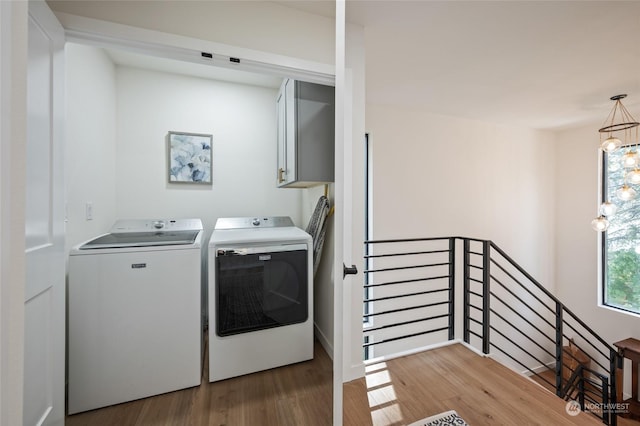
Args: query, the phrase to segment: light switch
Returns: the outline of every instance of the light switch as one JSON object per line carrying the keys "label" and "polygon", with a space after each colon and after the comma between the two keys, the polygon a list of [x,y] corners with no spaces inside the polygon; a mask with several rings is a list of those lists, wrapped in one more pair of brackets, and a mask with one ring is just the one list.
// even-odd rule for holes
{"label": "light switch", "polygon": [[85,214],[86,220],[93,220],[93,207],[92,202],[87,202],[85,205]]}

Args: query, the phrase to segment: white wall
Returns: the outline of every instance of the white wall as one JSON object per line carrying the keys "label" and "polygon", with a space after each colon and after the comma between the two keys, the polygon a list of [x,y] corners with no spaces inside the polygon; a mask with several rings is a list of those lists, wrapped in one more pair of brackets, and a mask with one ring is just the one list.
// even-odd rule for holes
{"label": "white wall", "polygon": [[330,64],[334,64],[335,24],[333,19],[296,10],[271,2],[261,1],[83,1],[47,1],[51,8],[55,11],[109,21],[132,26],[213,41],[225,44]]}
{"label": "white wall", "polygon": [[[297,225],[304,227],[301,218],[301,189],[278,189],[275,184],[276,172],[276,112],[275,105],[276,89],[236,84],[129,68],[117,67],[117,150],[116,173],[117,216],[121,218],[174,217],[200,217],[209,232],[218,217],[249,216],[260,215],[270,216],[281,215],[291,216]],[[170,131],[212,134],[213,185],[169,184],[167,174],[167,148],[166,135]]]}
{"label": "white wall", "polygon": [[[65,166],[67,187],[67,249],[77,244],[109,230],[116,218],[116,88],[115,67],[110,59],[102,49],[67,42],[66,49],[66,68],[67,114]],[[93,220],[86,220],[85,207],[88,202],[93,204]]]}
{"label": "white wall", "polygon": [[[550,291],[554,292],[555,172],[554,136],[549,133],[522,128],[501,126],[481,122],[436,115],[416,109],[405,109],[368,103],[366,113],[367,130],[370,135],[373,160],[373,239],[460,236],[492,240]],[[404,349],[400,341],[393,349],[381,346],[376,349],[376,356]]]}
{"label": "white wall", "polygon": [[523,128],[500,126],[487,123],[431,114],[425,111],[389,107],[367,104],[367,128],[372,146],[374,174],[373,181],[374,239],[422,237],[461,236],[492,240],[548,288],[554,289],[554,253],[552,249],[554,240],[555,166],[554,139],[552,134]]}
{"label": "white wall", "polygon": [[[599,306],[598,277],[598,233],[592,230],[589,222],[597,215],[599,179],[598,175],[599,151],[599,135],[597,131],[599,122],[589,126],[565,131],[558,133],[556,174],[557,178],[556,231],[556,292],[561,301],[607,341],[611,343],[630,337],[636,336],[640,325],[640,318]],[[630,391],[629,374],[627,374],[626,392]]]}
{"label": "white wall", "polygon": [[[183,217],[200,217],[209,232],[219,216],[290,215],[297,225],[305,228],[308,218],[302,218],[302,189],[276,189],[275,97],[277,89],[245,85],[115,66],[102,49],[79,44],[67,44],[68,115],[67,126],[68,148],[67,153],[68,245],[73,245],[109,230],[115,219],[124,218]],[[213,134],[213,185],[168,184],[166,135],[169,130]],[[85,220],[85,205],[92,202],[94,219],[90,221]]]}

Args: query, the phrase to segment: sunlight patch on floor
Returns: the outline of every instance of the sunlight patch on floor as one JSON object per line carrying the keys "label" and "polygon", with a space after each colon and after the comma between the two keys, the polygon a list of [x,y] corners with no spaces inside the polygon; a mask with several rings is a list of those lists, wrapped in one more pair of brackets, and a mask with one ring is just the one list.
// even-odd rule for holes
{"label": "sunlight patch on floor", "polygon": [[388,365],[384,362],[380,362],[378,363],[367,365],[365,367],[365,374],[373,373],[374,372],[380,370],[386,370]]}
{"label": "sunlight patch on floor", "polygon": [[373,389],[369,388],[367,393],[369,402],[369,406],[372,408],[383,405],[391,403],[397,400],[395,392],[393,385],[388,385],[390,386],[381,387]]}
{"label": "sunlight patch on floor", "polygon": [[381,362],[365,366],[365,378],[367,389],[367,394],[369,405],[371,409],[371,418],[373,426],[389,426],[402,423],[403,419],[402,411],[397,402],[397,397],[386,363]]}
{"label": "sunlight patch on floor", "polygon": [[386,426],[398,424],[402,422],[403,418],[401,410],[398,404],[395,404],[371,411],[372,424],[375,426]]}
{"label": "sunlight patch on floor", "polygon": [[376,372],[365,376],[367,388],[369,389],[389,383],[391,381],[388,370],[384,370],[382,371]]}

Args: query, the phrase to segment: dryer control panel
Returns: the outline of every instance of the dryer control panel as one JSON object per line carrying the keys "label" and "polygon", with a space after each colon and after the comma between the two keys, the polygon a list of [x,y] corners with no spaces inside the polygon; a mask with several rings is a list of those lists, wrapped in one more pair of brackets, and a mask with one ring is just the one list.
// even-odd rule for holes
{"label": "dryer control panel", "polygon": [[231,229],[263,228],[284,227],[292,227],[294,224],[290,217],[284,216],[278,216],[274,217],[247,217],[225,218],[221,218],[217,219],[215,227],[216,230]]}

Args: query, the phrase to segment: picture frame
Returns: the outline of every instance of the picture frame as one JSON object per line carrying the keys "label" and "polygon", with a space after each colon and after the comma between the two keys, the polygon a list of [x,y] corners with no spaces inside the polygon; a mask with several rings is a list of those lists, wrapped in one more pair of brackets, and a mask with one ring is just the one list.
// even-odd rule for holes
{"label": "picture frame", "polygon": [[167,136],[168,156],[168,183],[174,183],[205,184],[212,184],[212,135],[196,133],[169,131]]}

